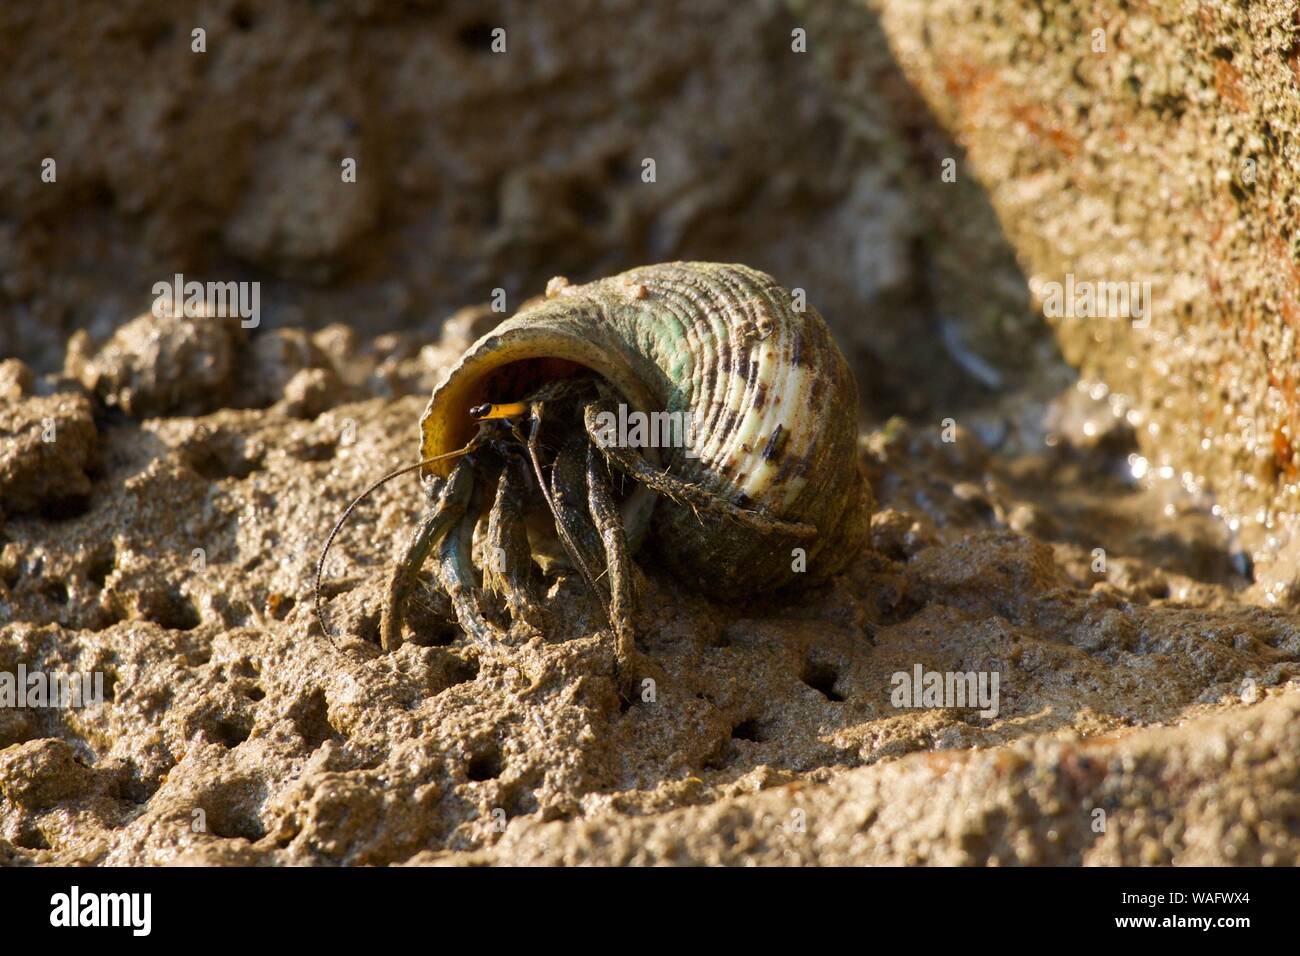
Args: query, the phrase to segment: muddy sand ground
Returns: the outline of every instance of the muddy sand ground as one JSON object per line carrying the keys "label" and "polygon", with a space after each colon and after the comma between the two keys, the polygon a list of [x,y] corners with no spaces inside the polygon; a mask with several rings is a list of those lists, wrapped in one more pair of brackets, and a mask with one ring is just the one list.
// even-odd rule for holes
{"label": "muddy sand ground", "polygon": [[[9,863],[1042,863],[1294,863],[1297,856],[1300,630],[1293,614],[1261,608],[1220,523],[1185,500],[1133,483],[1131,427],[1081,387],[1070,387],[1041,411],[1053,430],[1035,435],[995,408],[949,435],[897,421],[862,432],[859,455],[880,500],[871,547],[832,585],[791,602],[711,603],[705,581],[675,582],[645,558],[638,632],[656,686],[652,701],[619,699],[609,637],[577,577],[561,575],[551,585],[557,623],[549,633],[487,655],[468,643],[431,598],[419,602],[411,642],[389,656],[375,646],[384,574],[420,511],[416,482],[392,482],[360,509],[328,571],[333,644],[315,626],[310,597],[317,548],[344,503],[374,476],[408,459],[427,389],[483,313],[466,313],[430,348],[397,337],[359,343],[341,326],[312,335],[282,330],[249,345],[235,324],[140,317],[54,390],[6,362],[3,428],[19,445],[3,459],[6,502],[28,496],[38,511],[4,523],[0,670],[104,672],[107,699],[86,709],[0,711],[0,855]],[[270,407],[138,420],[91,408],[174,404],[188,381],[177,369],[209,368],[213,395],[250,369],[283,388]],[[999,710],[894,707],[892,674],[924,670],[998,673]],[[51,416],[66,439],[42,444],[38,427]]]}

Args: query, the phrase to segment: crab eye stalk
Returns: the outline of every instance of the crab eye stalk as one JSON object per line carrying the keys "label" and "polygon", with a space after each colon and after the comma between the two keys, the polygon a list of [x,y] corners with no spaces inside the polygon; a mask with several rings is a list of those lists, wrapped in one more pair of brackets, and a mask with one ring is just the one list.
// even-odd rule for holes
{"label": "crab eye stalk", "polygon": [[529,411],[528,403],[517,402],[507,404],[499,404],[485,403],[470,408],[469,415],[479,421],[519,418]]}

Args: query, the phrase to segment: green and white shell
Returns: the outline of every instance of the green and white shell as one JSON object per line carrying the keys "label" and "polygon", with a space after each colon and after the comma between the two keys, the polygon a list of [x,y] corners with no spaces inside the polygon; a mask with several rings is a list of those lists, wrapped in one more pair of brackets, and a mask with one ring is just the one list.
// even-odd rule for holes
{"label": "green and white shell", "polygon": [[[867,539],[874,500],[856,459],[857,395],[855,379],[822,318],[811,305],[796,311],[792,294],[768,275],[740,264],[668,263],[641,268],[578,287],[553,279],[545,300],[531,303],[472,345],[435,390],[421,421],[421,458],[427,459],[461,448],[476,430],[468,409],[480,403],[517,401],[542,382],[587,368],[601,375],[622,395],[631,411],[688,413],[696,426],[691,458],[683,447],[657,449],[660,465],[680,478],[746,508],[817,527],[817,536],[805,539],[759,534],[727,517],[696,513],[686,505],[637,490],[623,505],[630,538],[637,541],[648,520],[660,559],[676,576],[708,593],[730,598],[820,582],[844,568]],[[425,477],[446,476],[451,461],[425,465]]]}

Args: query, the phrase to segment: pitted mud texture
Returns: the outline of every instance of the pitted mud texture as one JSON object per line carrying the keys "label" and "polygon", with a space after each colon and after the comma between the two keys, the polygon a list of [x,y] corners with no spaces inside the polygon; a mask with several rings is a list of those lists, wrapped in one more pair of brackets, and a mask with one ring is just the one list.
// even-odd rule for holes
{"label": "pitted mud texture", "polygon": [[[106,701],[86,709],[0,710],[0,846],[9,862],[163,863],[692,862],[1295,862],[1299,845],[1296,796],[1300,629],[1292,617],[1246,604],[1218,524],[1192,516],[1132,528],[1124,509],[1144,494],[1105,474],[1133,440],[1121,420],[1037,454],[990,456],[972,427],[944,436],[897,422],[863,434],[860,457],[882,499],[870,550],[835,584],[793,602],[724,607],[647,566],[638,629],[655,692],[627,703],[616,693],[611,642],[577,578],[553,581],[557,626],[526,644],[481,653],[428,602],[415,613],[413,641],[389,656],[375,646],[383,576],[422,503],[415,482],[389,484],[358,512],[326,574],[337,647],[316,628],[309,599],[317,547],[344,502],[378,472],[408,460],[425,389],[473,322],[466,312],[437,346],[391,362],[413,344],[390,336],[387,351],[353,348],[336,328],[310,343],[329,377],[335,362],[377,369],[356,392],[406,381],[412,394],[344,402],[307,421],[280,405],[187,418],[99,418],[100,470],[82,509],[71,516],[11,516],[3,531],[0,671],[103,672]],[[1001,710],[992,718],[970,709],[899,709],[891,704],[892,674],[924,670],[998,672]],[[1105,531],[1107,571],[1095,572],[1092,535]],[[975,424],[990,432],[1005,416],[993,410]],[[1062,400],[1099,412],[1077,391]]]}

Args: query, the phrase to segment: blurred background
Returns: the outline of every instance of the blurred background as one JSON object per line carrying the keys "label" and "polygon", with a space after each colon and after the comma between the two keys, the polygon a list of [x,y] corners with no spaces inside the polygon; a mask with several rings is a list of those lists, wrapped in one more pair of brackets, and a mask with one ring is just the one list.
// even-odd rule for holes
{"label": "blurred background", "polygon": [[[199,281],[256,280],[261,284],[262,329],[346,324],[365,336],[401,329],[434,340],[445,317],[504,288],[510,312],[558,273],[578,282],[654,261],[697,259],[746,262],[808,292],[851,356],[870,418],[953,412],[1017,384],[1056,355],[985,195],[896,65],[874,12],[852,3],[594,0],[544,4],[517,2],[136,2],[10,5],[0,12],[0,98],[0,355],[20,357],[39,373],[59,371],[69,336],[84,329],[97,344],[152,302],[151,286],[179,272]],[[341,162],[356,159],[356,183],[342,182]],[[57,183],[41,181],[46,157],[57,162]],[[194,53],[194,29],[204,29],[206,52]],[[654,159],[655,182],[643,182],[644,160]],[[496,28],[504,29],[504,52],[491,48]]]}
{"label": "blurred background", "polygon": [[[20,358],[38,377],[65,373],[103,396],[92,366],[138,347],[147,327],[111,346],[113,331],[150,307],[156,281],[258,281],[262,324],[253,331],[244,381],[154,413],[271,406],[282,390],[264,361],[324,349],[347,382],[385,396],[427,391],[447,361],[502,314],[483,310],[500,288],[510,313],[559,273],[577,282],[672,258],[740,261],[770,272],[822,310],[857,372],[866,425],[902,415],[927,428],[953,416],[990,448],[1012,453],[1108,442],[1126,479],[1196,495],[1253,554],[1292,552],[1300,500],[1300,268],[1297,264],[1300,34],[1291,0],[1188,9],[1022,0],[751,0],[511,2],[507,0],[183,0],[168,2],[5,4],[0,20],[0,358]],[[1151,284],[1150,325],[1102,316],[1045,320],[1029,288],[1067,280]],[[1288,558],[1270,588],[1287,590],[1300,575]],[[313,415],[332,403],[322,392],[298,410]],[[342,163],[355,159],[356,182],[343,182]]]}

